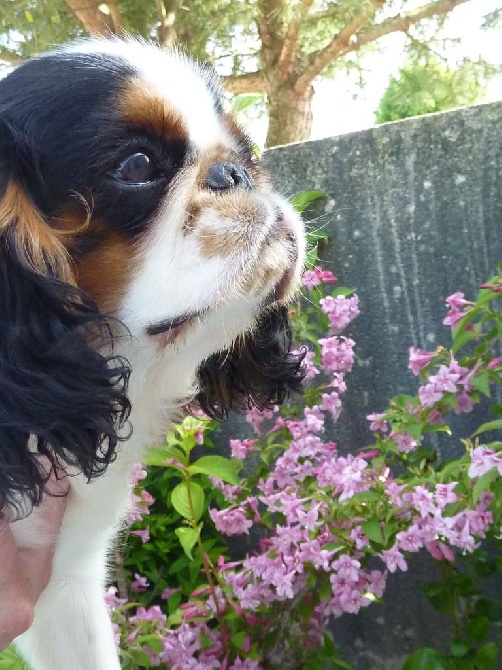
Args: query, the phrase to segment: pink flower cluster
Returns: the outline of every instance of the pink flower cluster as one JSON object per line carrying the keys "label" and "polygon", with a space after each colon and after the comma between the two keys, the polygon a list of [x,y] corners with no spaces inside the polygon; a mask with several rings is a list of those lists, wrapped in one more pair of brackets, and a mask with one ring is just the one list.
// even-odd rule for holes
{"label": "pink flower cluster", "polygon": [[454,555],[450,547],[456,547],[463,551],[472,552],[479,544],[479,540],[484,538],[493,518],[488,508],[492,500],[491,496],[482,495],[475,509],[464,509],[453,515],[444,514],[446,506],[458,500],[455,490],[457,483],[453,483],[414,487],[408,490],[403,486],[394,485],[387,487],[389,497],[398,514],[408,527],[396,534],[396,543],[389,549],[383,551],[379,554],[389,571],[393,573],[397,569],[405,571],[407,567],[404,552],[414,553],[424,548],[437,560],[454,560]]}
{"label": "pink flower cluster", "polygon": [[322,283],[333,283],[337,281],[337,278],[329,271],[323,270],[317,265],[313,270],[309,270],[305,271],[302,277],[302,283],[307,289],[312,290],[316,286],[318,286]]}
{"label": "pink flower cluster", "polygon": [[341,295],[336,297],[328,296],[320,300],[321,309],[328,316],[330,324],[330,333],[336,335],[342,332],[348,325],[351,321],[359,315],[359,309],[358,296],[354,295],[350,297],[345,297]]}
{"label": "pink flower cluster", "polygon": [[[492,494],[478,491],[474,497],[455,481],[444,483],[440,478],[415,484],[395,480],[384,460],[370,461],[382,452],[378,450],[355,454],[340,454],[336,444],[324,439],[326,416],[336,422],[341,410],[341,397],[346,390],[345,375],[354,365],[354,341],[339,334],[358,313],[357,297],[322,298],[321,307],[330,320],[330,336],[320,339],[318,356],[311,351],[306,358],[308,380],[320,376],[325,382],[311,407],[298,408],[289,418],[277,410],[250,409],[247,418],[258,438],[230,440],[231,457],[243,460],[259,447],[264,421],[268,431],[264,437],[268,444],[274,444],[274,433],[288,434],[287,444],[258,483],[242,482],[242,488],[214,480],[227,502],[227,507],[209,510],[217,531],[225,535],[246,535],[259,521],[269,531],[254,553],[235,563],[219,557],[217,586],[200,588],[180,609],[181,624],[171,629],[159,607],[139,608],[134,616],[121,615],[122,601],[110,592],[107,604],[121,617],[121,628],[127,630],[127,644],[133,646],[143,634],[158,634],[163,644],[160,652],[142,646],[154,667],[164,663],[173,670],[262,670],[262,664],[246,657],[251,648],[250,629],[266,627],[271,612],[290,607],[322,589],[322,599],[311,615],[310,636],[317,645],[327,618],[356,613],[384,594],[388,573],[408,570],[407,555],[424,549],[437,560],[454,561],[454,548],[466,553],[474,551],[493,523]],[[457,411],[470,411],[473,405],[471,383],[477,371],[460,365],[452,355],[449,359],[441,352],[443,364],[427,375],[415,401],[407,410],[412,417],[435,424],[452,404]],[[421,437],[415,437],[383,414],[369,414],[370,428],[405,459],[420,445]],[[245,626],[249,627],[236,659],[229,661],[228,630],[208,626],[207,621],[226,613],[241,616]],[[474,480],[493,470],[502,477],[502,456],[489,446],[477,445],[471,449],[468,476]],[[417,376],[429,366],[438,352],[427,352],[411,347],[408,366]],[[454,326],[464,315],[463,309],[468,304],[461,293],[448,297],[447,325]],[[336,280],[332,275],[317,268],[304,274],[303,284],[308,288]],[[135,574],[134,587],[141,591],[149,586],[145,578]],[[148,513],[149,500],[138,496],[139,515]],[[381,560],[381,569],[368,569],[369,556]],[[269,652],[280,658],[282,640]],[[378,499],[378,515],[370,506]]]}
{"label": "pink flower cluster", "polygon": [[482,476],[491,470],[494,469],[498,470],[498,474],[502,476],[502,457],[497,452],[482,445],[480,445],[472,450],[470,455],[471,463],[468,472],[469,477],[473,478]]}
{"label": "pink flower cluster", "polygon": [[[138,491],[138,483],[147,476],[147,471],[139,464],[135,464],[131,473],[131,483],[134,490],[131,501],[132,505],[127,515],[126,520],[129,525],[135,522],[141,522],[145,516],[149,515],[149,509],[154,501],[153,497],[149,494],[147,490],[143,488]],[[147,542],[150,538],[149,529],[147,525],[145,528],[138,528],[130,530],[130,534],[140,537],[143,544]]]}
{"label": "pink flower cluster", "polygon": [[472,303],[464,299],[464,293],[458,292],[451,295],[445,300],[449,310],[442,323],[449,326],[453,329],[457,324],[465,315],[464,308]]}
{"label": "pink flower cluster", "polygon": [[[460,366],[452,355],[448,365],[441,365],[436,374],[428,376],[426,383],[419,388],[418,393],[422,409],[431,408],[444,397],[447,392],[455,395],[457,413],[470,412],[474,404],[469,394],[473,389],[470,383],[474,374],[473,370]],[[409,353],[409,368],[416,376],[429,364],[438,352],[426,352],[411,346]]]}

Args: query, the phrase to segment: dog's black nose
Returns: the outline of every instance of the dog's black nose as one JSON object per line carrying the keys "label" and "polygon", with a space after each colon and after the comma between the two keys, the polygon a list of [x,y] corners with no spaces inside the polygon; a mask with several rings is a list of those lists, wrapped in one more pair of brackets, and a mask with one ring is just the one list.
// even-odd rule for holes
{"label": "dog's black nose", "polygon": [[205,186],[213,191],[226,190],[235,188],[246,189],[254,188],[254,181],[246,168],[241,165],[229,162],[217,162],[210,167],[207,174]]}

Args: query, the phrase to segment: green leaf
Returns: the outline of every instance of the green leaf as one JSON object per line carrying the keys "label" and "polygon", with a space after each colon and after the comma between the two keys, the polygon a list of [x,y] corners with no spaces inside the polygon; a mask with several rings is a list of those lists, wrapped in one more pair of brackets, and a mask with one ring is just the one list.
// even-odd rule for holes
{"label": "green leaf", "polygon": [[173,467],[166,465],[166,461],[173,458],[177,459],[182,465],[187,466],[188,464],[188,459],[182,450],[173,445],[161,445],[150,448],[147,452],[144,465],[150,466]]}
{"label": "green leaf", "polygon": [[245,642],[248,635],[246,631],[239,631],[235,633],[231,636],[231,638],[232,644],[237,648],[242,651],[244,647]]}
{"label": "green leaf", "polygon": [[466,635],[469,642],[478,644],[485,639],[490,627],[490,622],[487,616],[482,615],[478,615],[469,621],[466,627]]}
{"label": "green leaf", "polygon": [[354,294],[356,290],[356,289],[348,287],[342,286],[337,286],[331,293],[332,297],[336,298],[337,297],[348,297]]}
{"label": "green leaf", "polygon": [[[198,521],[204,512],[205,508],[205,498],[203,489],[196,483],[191,481],[178,484],[173,490],[171,494],[171,501],[173,506],[182,517],[190,521]],[[190,496],[188,490],[188,486],[190,491]]]}
{"label": "green leaf", "polygon": [[491,395],[490,390],[490,386],[489,382],[490,378],[490,374],[488,371],[484,371],[475,377],[470,380],[470,384],[475,388],[481,392],[488,397]]}
{"label": "green leaf", "polygon": [[146,645],[155,653],[160,653],[163,649],[162,640],[160,636],[161,635],[149,634],[147,635],[140,635],[139,641],[142,645]]}
{"label": "green leaf", "polygon": [[177,536],[184,551],[188,558],[192,561],[193,559],[192,552],[191,554],[193,548],[197,542],[202,528],[202,524],[198,524],[197,528],[181,527],[175,529],[175,533]]}
{"label": "green leaf", "polygon": [[489,642],[480,649],[478,651],[476,657],[477,662],[479,670],[494,670],[496,666],[498,657],[498,651],[497,646],[494,642]]}
{"label": "green leaf", "polygon": [[297,194],[290,199],[290,203],[297,211],[301,213],[306,209],[308,205],[317,200],[326,196],[327,192],[314,190],[316,191],[308,191]]}
{"label": "green leaf", "polygon": [[14,647],[11,646],[0,652],[0,670],[28,670],[27,666],[24,663],[17,655]]}
{"label": "green leaf", "polygon": [[231,104],[232,114],[236,114],[241,113],[264,98],[264,94],[239,94],[232,97]]}
{"label": "green leaf", "polygon": [[384,544],[384,539],[381,526],[379,521],[375,520],[370,520],[361,524],[364,532],[368,537],[371,541],[377,544]]}
{"label": "green leaf", "polygon": [[456,658],[461,658],[467,655],[469,651],[469,646],[462,642],[452,642],[450,646],[452,656]]}
{"label": "green leaf", "polygon": [[167,622],[171,627],[176,626],[181,624],[183,620],[183,614],[182,610],[179,609],[174,612],[168,617]]}
{"label": "green leaf", "polygon": [[189,467],[189,471],[191,474],[200,473],[216,477],[226,482],[237,486],[240,482],[236,472],[235,466],[230,459],[217,455],[210,455],[208,456],[204,456],[197,460]]}
{"label": "green leaf", "polygon": [[317,245],[311,249],[307,252],[306,257],[305,264],[307,269],[310,269],[314,267],[318,261],[318,250]]}
{"label": "green leaf", "polygon": [[442,656],[436,650],[428,648],[422,648],[413,653],[406,661],[403,666],[402,670],[447,670],[447,666],[444,664]]}
{"label": "green leaf", "polygon": [[475,431],[474,436],[481,434],[488,431],[495,430],[502,430],[502,420],[494,420],[483,424]]}
{"label": "green leaf", "polygon": [[477,503],[482,493],[489,490],[490,486],[499,476],[498,470],[496,468],[492,468],[492,469],[482,475],[476,482],[473,489],[473,495],[474,503]]}
{"label": "green leaf", "polygon": [[470,341],[479,337],[479,333],[473,330],[469,330],[465,331],[461,330],[455,334],[452,345],[452,350],[455,355],[461,348],[462,348]]}
{"label": "green leaf", "polygon": [[151,668],[151,665],[149,657],[147,653],[141,650],[132,649],[129,652],[134,664],[143,668]]}

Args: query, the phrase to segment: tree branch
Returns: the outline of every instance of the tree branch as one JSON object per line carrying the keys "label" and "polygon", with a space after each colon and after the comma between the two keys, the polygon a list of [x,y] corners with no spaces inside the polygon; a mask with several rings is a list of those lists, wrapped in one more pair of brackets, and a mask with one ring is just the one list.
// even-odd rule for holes
{"label": "tree branch", "polygon": [[225,90],[232,94],[253,93],[267,93],[267,81],[265,75],[262,71],[256,71],[258,72],[247,73],[239,75],[221,76]]}
{"label": "tree branch", "polygon": [[290,73],[297,56],[297,50],[301,28],[304,24],[309,11],[313,4],[314,0],[302,0],[301,4],[294,19],[288,24],[286,35],[282,44],[278,62],[278,68],[284,76]]}
{"label": "tree branch", "polygon": [[386,35],[396,32],[407,32],[411,26],[427,18],[446,15],[456,7],[472,0],[437,0],[417,8],[386,19],[380,23],[364,29],[367,22],[385,2],[378,0],[372,3],[371,9],[357,16],[343,29],[338,33],[327,47],[312,54],[309,59],[309,64],[296,84],[302,86],[312,81],[330,63],[337,58],[351,52],[357,51],[362,47]]}
{"label": "tree branch", "polygon": [[308,64],[297,83],[299,88],[305,87],[305,84],[309,84],[319,74],[334,60],[340,56],[351,51],[355,50],[355,36],[368,21],[373,18],[379,9],[384,6],[387,0],[370,0],[366,9],[357,14],[333,39],[329,45],[320,51],[312,53],[308,59]]}
{"label": "tree branch", "polygon": [[118,7],[117,0],[107,0],[106,4],[109,9],[109,14],[111,18],[113,25],[113,32],[116,34],[121,34],[123,31],[123,26],[122,17],[120,11]]}
{"label": "tree branch", "polygon": [[258,13],[256,19],[257,28],[262,47],[262,59],[263,65],[267,71],[275,69],[276,64],[280,54],[285,33],[284,29],[285,25],[282,19],[284,11],[285,0],[259,0],[258,5]]}
{"label": "tree branch", "polygon": [[435,16],[445,16],[455,8],[463,4],[473,0],[439,0],[390,18],[361,32],[357,37],[356,49],[393,32],[407,32],[411,26],[424,19],[431,18]]}
{"label": "tree branch", "polygon": [[114,33],[114,22],[111,13],[106,13],[101,11],[98,4],[99,0],[65,0],[66,4],[74,13],[77,18],[86,30],[92,35],[102,35]]}
{"label": "tree branch", "polygon": [[0,60],[13,65],[21,63],[23,59],[15,52],[3,46],[0,46]]}
{"label": "tree branch", "polygon": [[179,7],[179,3],[178,0],[170,0],[167,8],[165,0],[156,0],[157,15],[159,23],[157,30],[157,35],[161,44],[166,47],[171,47],[176,40],[177,36],[174,26],[176,17],[176,13]]}
{"label": "tree branch", "polygon": [[337,3],[333,5],[330,5],[327,9],[310,14],[304,19],[307,24],[315,24],[322,20],[336,17],[340,15],[341,8],[339,4]]}

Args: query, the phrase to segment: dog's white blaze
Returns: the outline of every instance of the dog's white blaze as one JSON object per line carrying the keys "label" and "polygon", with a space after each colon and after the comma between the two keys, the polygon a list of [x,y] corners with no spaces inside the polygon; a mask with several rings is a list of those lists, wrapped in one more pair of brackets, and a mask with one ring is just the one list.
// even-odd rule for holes
{"label": "dog's white blaze", "polygon": [[180,52],[175,49],[170,50],[160,49],[152,44],[136,40],[111,39],[104,41],[98,39],[94,40],[78,41],[63,50],[81,53],[109,54],[120,58],[137,71],[143,82],[151,88],[152,93],[164,99],[185,119],[191,143],[201,152],[221,142],[228,143],[229,137],[220,124],[214,105],[214,100],[210,91],[212,84],[211,76],[202,68],[195,66]]}

